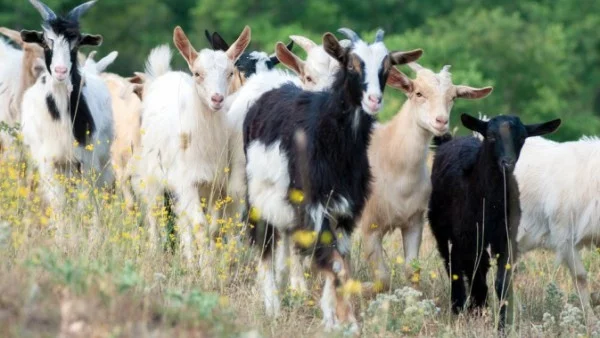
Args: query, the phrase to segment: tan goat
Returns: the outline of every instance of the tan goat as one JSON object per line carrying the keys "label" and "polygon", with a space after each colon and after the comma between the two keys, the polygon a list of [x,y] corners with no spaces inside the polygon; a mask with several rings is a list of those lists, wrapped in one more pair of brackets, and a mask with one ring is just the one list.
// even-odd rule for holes
{"label": "tan goat", "polygon": [[477,99],[485,97],[492,91],[492,86],[479,89],[452,83],[449,66],[445,66],[438,74],[415,63],[408,64],[416,73],[416,78],[412,80],[399,71],[391,72],[387,84],[404,92],[408,96],[400,111],[390,122],[378,125],[374,131],[369,151],[369,158],[374,178],[372,191],[360,220],[360,225],[365,246],[365,254],[373,272],[374,283],[366,283],[363,291],[367,293],[383,291],[389,287],[391,278],[389,268],[385,261],[382,240],[384,235],[398,228],[402,232],[406,271],[409,276],[413,273],[410,263],[418,257],[427,206],[431,190],[430,174],[426,162],[430,144],[433,137],[443,135],[448,132],[450,112],[456,98]]}

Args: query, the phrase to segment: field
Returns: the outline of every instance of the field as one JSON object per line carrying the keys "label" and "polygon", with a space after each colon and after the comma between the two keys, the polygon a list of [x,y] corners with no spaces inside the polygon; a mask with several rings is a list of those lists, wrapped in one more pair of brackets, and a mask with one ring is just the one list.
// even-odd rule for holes
{"label": "field", "polygon": [[[8,154],[0,164],[0,337],[296,337],[331,336],[321,330],[318,291],[320,283],[309,269],[305,273],[312,286],[312,294],[301,295],[286,291],[283,296],[283,315],[274,321],[266,317],[256,282],[256,255],[241,238],[246,225],[236,220],[222,220],[222,233],[216,240],[212,264],[191,269],[184,265],[176,246],[155,253],[148,249],[141,212],[127,209],[124,202],[116,193],[92,190],[87,179],[65,179],[71,183],[71,204],[63,214],[56,214],[42,203],[35,185],[24,183],[30,174],[25,163]],[[432,238],[427,229],[421,252],[420,273],[407,279],[404,273],[400,235],[387,236],[385,248],[394,273],[393,289],[373,300],[361,298],[359,283],[351,283],[339,291],[352,294],[362,333],[366,337],[424,336],[441,337],[497,337],[494,327],[497,316],[495,295],[489,294],[492,306],[481,316],[453,316],[449,310],[449,284]],[[580,302],[567,270],[556,266],[552,253],[532,252],[523,257],[515,268],[515,319],[510,336],[600,336],[600,324],[586,325]],[[600,252],[587,250],[584,255],[592,291],[598,286],[595,282],[600,276]],[[360,238],[355,236],[353,255],[354,278],[363,282],[369,279],[368,269],[360,253]],[[99,218],[93,216],[96,207],[101,210]],[[332,335],[343,336],[348,332],[342,330]],[[162,220],[166,230],[169,222]]]}

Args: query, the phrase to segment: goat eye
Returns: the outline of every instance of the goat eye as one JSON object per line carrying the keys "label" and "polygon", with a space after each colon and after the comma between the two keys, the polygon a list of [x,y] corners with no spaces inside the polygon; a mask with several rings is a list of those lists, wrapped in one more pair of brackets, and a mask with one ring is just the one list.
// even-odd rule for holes
{"label": "goat eye", "polygon": [[423,97],[422,93],[421,92],[417,92],[416,95],[418,97]]}
{"label": "goat eye", "polygon": [[200,77],[200,74],[197,72],[195,72],[194,75],[196,77]]}
{"label": "goat eye", "polygon": [[231,73],[230,71],[229,77],[231,78],[234,74],[233,70]]}
{"label": "goat eye", "polygon": [[306,76],[306,81],[312,83],[313,81],[312,77],[308,76]]}
{"label": "goat eye", "polygon": [[352,63],[349,63],[347,67],[347,69],[351,71],[352,70],[354,70],[354,67]]}

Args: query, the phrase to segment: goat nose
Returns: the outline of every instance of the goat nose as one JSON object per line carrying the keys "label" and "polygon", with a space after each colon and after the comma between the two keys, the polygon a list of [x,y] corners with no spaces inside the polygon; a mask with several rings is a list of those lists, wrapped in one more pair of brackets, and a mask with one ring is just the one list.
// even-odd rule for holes
{"label": "goat nose", "polygon": [[62,74],[63,74],[67,73],[67,68],[63,66],[56,66],[54,69],[55,73]]}
{"label": "goat nose", "polygon": [[368,96],[369,101],[377,104],[381,103],[382,99],[382,96],[378,95],[374,95],[372,94]]}
{"label": "goat nose", "polygon": [[448,122],[448,118],[444,116],[440,116],[436,117],[436,122],[442,125],[446,125]]}
{"label": "goat nose", "polygon": [[211,96],[211,101],[216,104],[218,104],[222,103],[224,99],[223,95],[217,94],[215,94]]}

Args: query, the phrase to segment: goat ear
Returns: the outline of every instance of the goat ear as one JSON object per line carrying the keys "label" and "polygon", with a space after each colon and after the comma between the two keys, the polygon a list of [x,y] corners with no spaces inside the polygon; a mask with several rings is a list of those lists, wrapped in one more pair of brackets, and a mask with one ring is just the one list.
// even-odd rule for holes
{"label": "goat ear", "polygon": [[326,52],[335,59],[339,61],[340,63],[344,63],[345,58],[347,53],[346,49],[341,46],[337,38],[333,34],[328,32],[323,35],[323,47]]}
{"label": "goat ear", "polygon": [[487,97],[493,90],[493,87],[475,88],[463,85],[455,85],[456,91],[456,97],[466,99],[479,99]]}
{"label": "goat ear", "polygon": [[142,84],[134,83],[133,86],[132,90],[141,101],[143,98],[143,93],[144,85]]}
{"label": "goat ear", "polygon": [[198,54],[192,45],[181,27],[177,26],[174,30],[173,37],[174,44],[188,64],[189,67],[191,68],[198,55]]}
{"label": "goat ear", "polygon": [[278,60],[282,63],[301,77],[304,75],[304,68],[305,62],[289,50],[281,41],[276,44],[276,56]]}
{"label": "goat ear", "polygon": [[554,132],[561,124],[561,119],[556,119],[551,121],[543,123],[537,124],[526,125],[525,127],[528,133],[528,137],[539,136]]}
{"label": "goat ear", "polygon": [[410,51],[406,52],[396,51],[397,52],[392,52],[389,54],[393,65],[402,65],[408,63],[413,62],[417,60],[421,57],[423,53],[423,49],[417,49]]}
{"label": "goat ear", "polygon": [[103,41],[103,37],[100,35],[95,35],[83,34],[80,41],[80,45],[85,46],[99,46],[101,45]]}
{"label": "goat ear", "polygon": [[212,45],[214,50],[220,50],[226,52],[230,47],[230,45],[223,39],[221,35],[216,32],[215,31],[212,35]]}
{"label": "goat ear", "polygon": [[390,69],[388,77],[386,84],[393,88],[398,89],[408,94],[412,92],[414,88],[413,81],[406,75],[397,69],[393,65]]}
{"label": "goat ear", "polygon": [[245,50],[249,44],[251,40],[251,30],[249,26],[245,26],[244,30],[242,32],[236,41],[227,49],[226,53],[229,59],[235,62],[242,54]]}
{"label": "goat ear", "polygon": [[38,57],[39,58],[36,58],[31,68],[31,71],[34,76],[35,80],[36,79],[45,71],[46,67],[45,63],[43,59]]}
{"label": "goat ear", "polygon": [[22,47],[24,47],[25,42],[23,40],[20,32],[4,27],[0,27],[0,34],[4,35],[17,44]]}
{"label": "goat ear", "polygon": [[96,66],[97,70],[101,73],[105,71],[115,60],[118,56],[118,52],[117,51],[113,51],[97,62]]}
{"label": "goat ear", "polygon": [[[280,61],[278,57],[277,58],[277,53],[276,51],[275,55],[271,55],[270,58],[270,60],[273,65],[274,66],[280,63]],[[292,50],[294,45],[294,41],[291,41],[291,42],[287,44],[285,48],[286,48],[289,53],[292,53]],[[276,49],[278,48],[276,45]]]}
{"label": "goat ear", "polygon": [[125,79],[129,82],[133,84],[143,84],[145,81],[145,75],[144,73],[136,72],[135,71],[134,76]]}
{"label": "goat ear", "polygon": [[27,43],[35,43],[40,45],[44,45],[45,44],[44,40],[43,33],[38,31],[24,30],[20,31],[22,41],[26,42]]}
{"label": "goat ear", "polygon": [[475,131],[483,135],[486,135],[486,133],[488,122],[480,120],[474,117],[467,114],[461,114],[461,121],[464,126],[468,129],[474,131]]}

